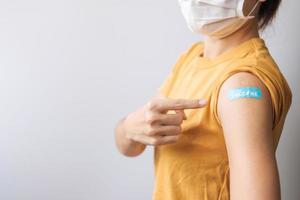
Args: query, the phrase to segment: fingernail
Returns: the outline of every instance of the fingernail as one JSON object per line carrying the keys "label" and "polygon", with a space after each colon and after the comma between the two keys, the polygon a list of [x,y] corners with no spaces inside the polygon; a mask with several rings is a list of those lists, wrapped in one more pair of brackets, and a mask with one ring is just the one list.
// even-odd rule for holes
{"label": "fingernail", "polygon": [[201,105],[205,105],[207,102],[208,101],[204,99],[200,99],[202,100],[199,100],[199,104]]}

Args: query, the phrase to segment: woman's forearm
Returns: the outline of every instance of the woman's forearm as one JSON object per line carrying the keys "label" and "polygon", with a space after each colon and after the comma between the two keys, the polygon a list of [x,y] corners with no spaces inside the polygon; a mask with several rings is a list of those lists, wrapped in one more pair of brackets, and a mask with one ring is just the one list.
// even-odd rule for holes
{"label": "woman's forearm", "polygon": [[115,128],[115,141],[119,152],[126,156],[132,157],[140,155],[145,149],[146,147],[147,146],[141,143],[137,142],[136,142],[126,137],[126,133],[125,122],[126,117],[124,117],[118,122]]}

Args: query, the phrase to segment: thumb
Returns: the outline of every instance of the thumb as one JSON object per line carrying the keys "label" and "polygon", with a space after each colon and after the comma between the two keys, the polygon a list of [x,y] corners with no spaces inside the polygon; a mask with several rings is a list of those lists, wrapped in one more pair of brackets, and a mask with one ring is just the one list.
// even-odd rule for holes
{"label": "thumb", "polygon": [[187,118],[185,113],[184,110],[175,110],[176,113],[181,114],[183,115],[183,119],[186,120]]}

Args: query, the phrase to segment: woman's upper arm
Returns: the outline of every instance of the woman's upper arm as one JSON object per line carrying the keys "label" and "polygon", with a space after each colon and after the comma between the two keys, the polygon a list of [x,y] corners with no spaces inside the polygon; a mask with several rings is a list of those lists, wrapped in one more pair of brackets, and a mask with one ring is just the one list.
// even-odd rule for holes
{"label": "woman's upper arm", "polygon": [[[253,74],[245,72],[240,72],[233,75],[226,80],[221,87],[219,94],[217,108],[219,117],[223,130],[229,159],[230,169],[230,186],[231,200],[237,200],[241,199],[246,200],[250,199],[263,200],[280,200],[280,187],[279,178],[274,148],[272,130],[273,121],[271,97],[265,85]],[[231,99],[228,94],[234,92],[234,88],[253,87],[261,89],[262,97],[250,98],[246,95]]]}

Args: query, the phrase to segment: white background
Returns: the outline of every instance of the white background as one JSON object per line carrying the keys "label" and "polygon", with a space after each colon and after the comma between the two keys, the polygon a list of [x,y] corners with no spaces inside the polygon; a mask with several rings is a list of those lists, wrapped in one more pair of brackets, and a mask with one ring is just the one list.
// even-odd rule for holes
{"label": "white background", "polygon": [[[124,157],[117,151],[114,142],[114,126],[120,118],[144,104],[154,94],[167,75],[181,52],[185,51],[192,43],[201,40],[200,36],[190,33],[183,19],[176,1],[172,0],[157,1],[149,0],[112,0],[108,1],[94,0],[54,0],[50,1],[38,0],[0,0],[0,200],[112,200],[121,199],[132,200],[151,199],[154,178],[153,159],[153,150],[150,146],[141,156],[134,158]],[[280,172],[283,200],[299,200],[300,168],[300,137],[299,77],[299,34],[299,2],[290,0],[285,0],[282,5],[276,23],[264,35],[267,45],[293,90],[293,103],[277,151],[277,155]]]}

